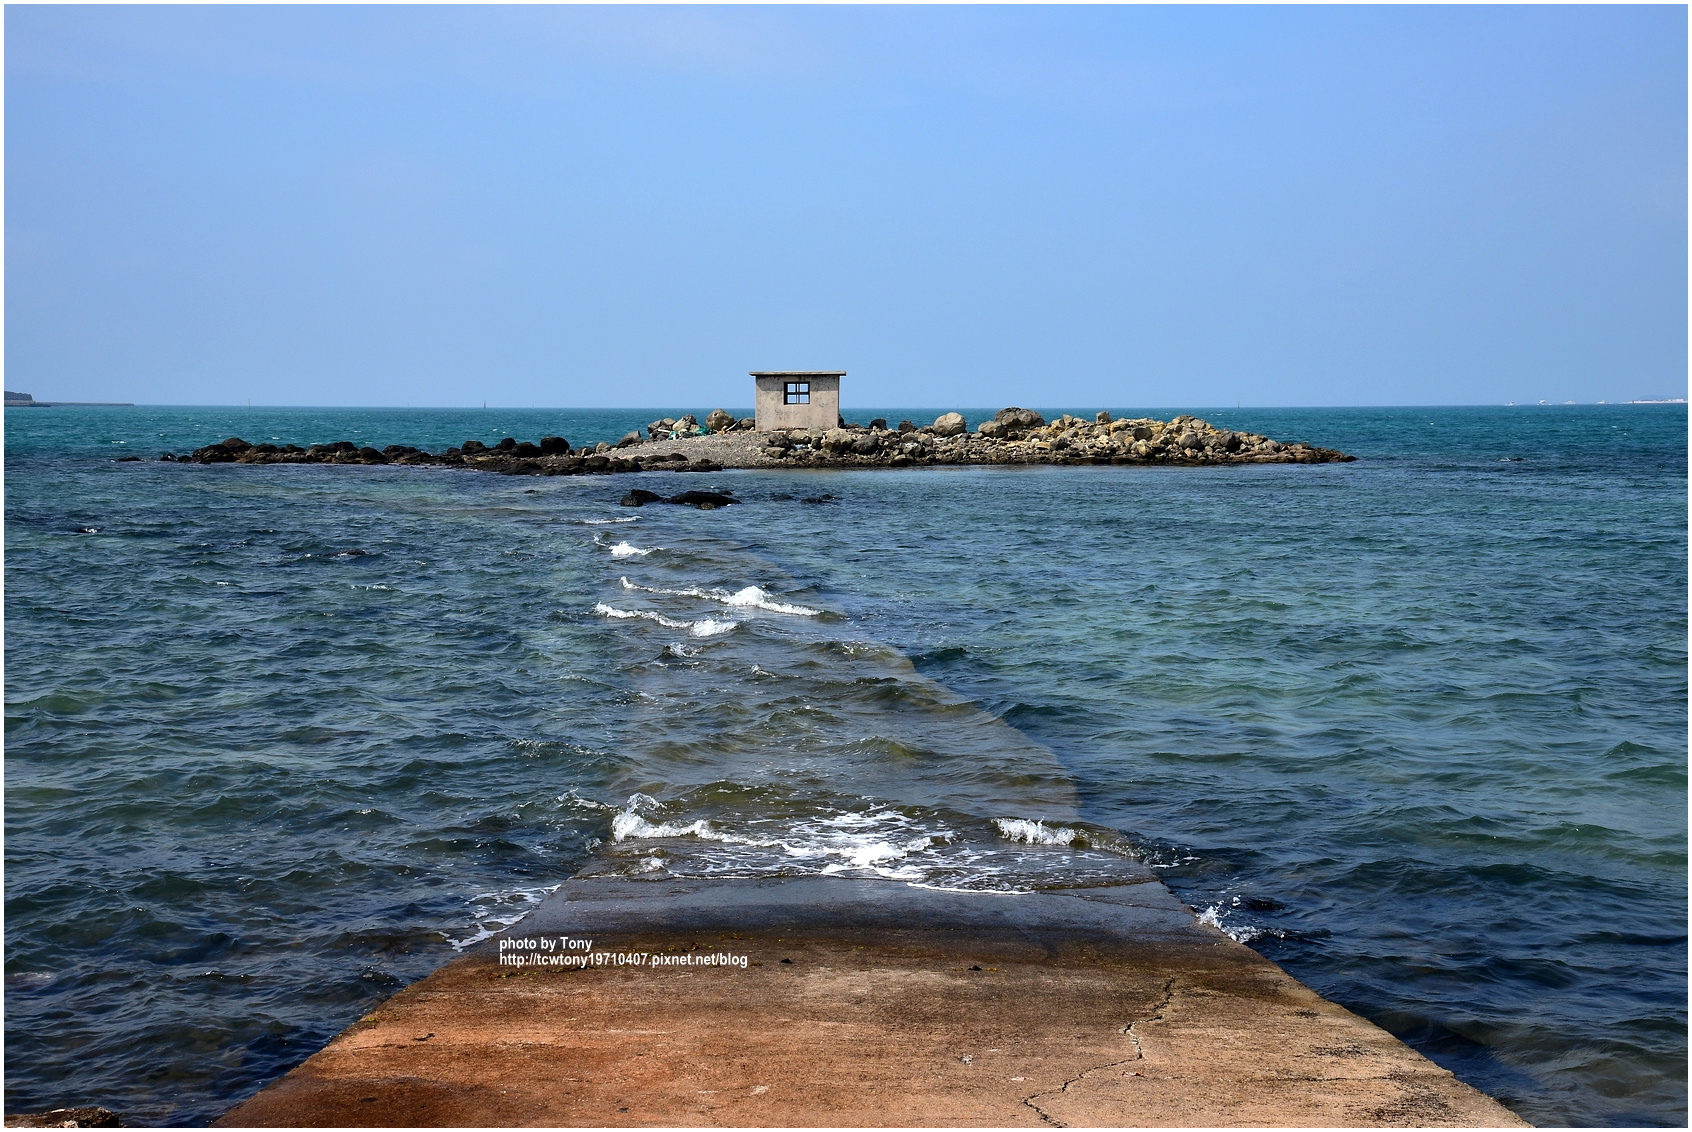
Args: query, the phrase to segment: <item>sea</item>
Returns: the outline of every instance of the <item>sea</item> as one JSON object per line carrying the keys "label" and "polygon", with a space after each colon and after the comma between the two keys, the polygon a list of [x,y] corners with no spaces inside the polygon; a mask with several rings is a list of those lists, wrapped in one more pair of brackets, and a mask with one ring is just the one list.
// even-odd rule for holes
{"label": "sea", "polygon": [[[1149,863],[1195,913],[1539,1125],[1686,1125],[1687,1115],[1688,414],[1679,404],[1369,409],[1109,408],[1119,416],[1199,414],[1216,425],[1349,451],[1355,464],[744,471],[539,478],[413,467],[191,465],[157,459],[215,441],[446,445],[560,434],[580,446],[689,410],[41,408],[5,412],[5,1111],[102,1104],[133,1124],[204,1124],[284,1073],[381,1000],[518,918],[579,869],[595,863],[640,877],[838,874],[927,887],[1015,891],[1106,883],[1126,859]],[[662,493],[715,487],[741,502],[714,510],[618,502],[636,484]],[[932,409],[848,411],[852,419],[932,420]]]}

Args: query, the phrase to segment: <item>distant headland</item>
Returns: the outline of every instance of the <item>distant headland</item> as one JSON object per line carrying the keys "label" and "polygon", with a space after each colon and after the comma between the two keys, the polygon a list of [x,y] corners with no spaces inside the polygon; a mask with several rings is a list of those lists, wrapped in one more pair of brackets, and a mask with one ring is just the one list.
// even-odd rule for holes
{"label": "distant headland", "polygon": [[29,394],[4,390],[4,408],[15,408],[58,407],[133,407],[133,403],[99,402],[38,401]]}

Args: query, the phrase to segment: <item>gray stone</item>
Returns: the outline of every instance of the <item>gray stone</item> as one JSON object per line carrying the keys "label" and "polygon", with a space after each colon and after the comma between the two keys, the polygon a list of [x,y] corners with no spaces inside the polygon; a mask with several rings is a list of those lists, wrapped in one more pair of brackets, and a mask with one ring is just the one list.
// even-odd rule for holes
{"label": "gray stone", "polygon": [[964,417],[956,412],[948,412],[937,418],[932,427],[935,434],[944,437],[953,437],[961,434],[967,429],[967,423]]}

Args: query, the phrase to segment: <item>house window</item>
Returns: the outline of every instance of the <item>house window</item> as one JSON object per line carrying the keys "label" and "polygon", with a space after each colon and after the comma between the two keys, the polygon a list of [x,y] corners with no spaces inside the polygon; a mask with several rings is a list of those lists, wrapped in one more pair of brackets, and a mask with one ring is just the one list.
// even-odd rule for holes
{"label": "house window", "polygon": [[785,382],[785,396],[784,400],[786,404],[808,404],[810,400],[810,382]]}

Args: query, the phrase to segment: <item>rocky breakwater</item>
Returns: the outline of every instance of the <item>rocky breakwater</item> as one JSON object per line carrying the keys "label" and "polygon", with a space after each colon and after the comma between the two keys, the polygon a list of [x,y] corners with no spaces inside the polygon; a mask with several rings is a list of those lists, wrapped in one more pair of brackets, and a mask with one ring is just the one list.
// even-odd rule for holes
{"label": "rocky breakwater", "polygon": [[655,469],[682,471],[719,471],[724,466],[705,457],[691,458],[684,453],[630,452],[642,442],[638,433],[630,432],[614,445],[603,442],[577,450],[563,437],[547,436],[534,443],[506,438],[491,446],[473,439],[435,454],[413,446],[390,445],[380,449],[344,441],[302,447],[298,445],[252,444],[240,438],[230,438],[181,456],[166,452],[160,460],[191,463],[292,464],[305,463],[461,467],[513,475],[564,475],[624,473]]}
{"label": "rocky breakwater", "polygon": [[939,464],[1127,464],[1208,465],[1252,463],[1323,463],[1355,460],[1348,454],[1299,442],[1288,444],[1254,433],[1216,428],[1200,418],[1183,415],[1164,422],[1150,418],[1115,419],[1101,411],[1090,421],[1067,414],[1049,422],[1033,410],[1006,407],[971,431],[963,415],[949,412],[923,428],[906,419],[893,428],[879,418],[866,426],[844,425],[835,429],[763,433],[755,466],[826,466],[881,465],[897,467]]}
{"label": "rocky breakwater", "polygon": [[411,446],[361,447],[348,440],[310,446],[257,444],[234,437],[181,456],[165,453],[162,460],[199,463],[309,463],[462,467],[511,475],[566,475],[626,473],[655,470],[715,472],[727,468],[1057,464],[1223,465],[1249,463],[1324,463],[1354,460],[1353,456],[1301,442],[1284,443],[1256,433],[1216,428],[1198,417],[1183,415],[1164,422],[1150,418],[1115,419],[1101,411],[1091,421],[1067,414],[1049,422],[1034,410],[1005,408],[971,430],[964,416],[952,411],[921,427],[906,419],[891,427],[884,419],[826,429],[756,432],[752,421],[715,409],[702,424],[692,415],[651,422],[645,439],[633,430],[614,443],[574,449],[563,437],[548,436],[533,444],[508,437],[491,446],[472,439],[437,454]]}

